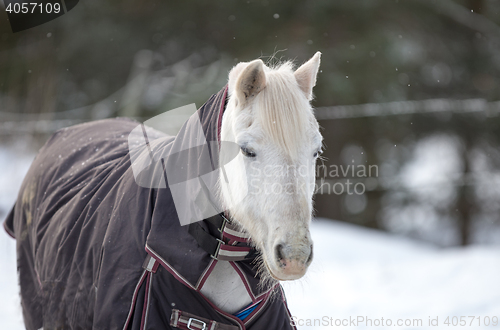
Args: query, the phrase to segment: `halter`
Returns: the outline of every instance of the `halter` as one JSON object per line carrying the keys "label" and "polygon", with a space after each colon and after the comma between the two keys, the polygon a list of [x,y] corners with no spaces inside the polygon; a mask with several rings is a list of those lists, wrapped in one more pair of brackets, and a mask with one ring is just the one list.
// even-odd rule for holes
{"label": "halter", "polygon": [[256,249],[250,246],[249,241],[251,236],[236,229],[236,226],[222,212],[204,220],[205,224],[217,230],[213,231],[219,234],[214,236],[208,231],[198,222],[190,224],[188,232],[192,235],[200,246],[213,258],[217,260],[230,261],[238,261],[254,259],[258,253]]}

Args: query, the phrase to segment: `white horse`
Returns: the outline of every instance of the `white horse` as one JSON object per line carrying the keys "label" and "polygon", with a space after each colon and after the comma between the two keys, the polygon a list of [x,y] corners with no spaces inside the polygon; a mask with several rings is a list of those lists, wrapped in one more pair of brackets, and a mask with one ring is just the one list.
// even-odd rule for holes
{"label": "white horse", "polygon": [[[312,244],[309,227],[313,210],[312,201],[315,184],[315,163],[321,149],[322,139],[310,103],[320,60],[318,53],[294,72],[289,62],[270,69],[260,60],[239,64],[229,73],[228,96],[225,88],[199,111],[210,124],[210,136],[220,133],[220,143],[218,183],[218,201],[234,221],[227,227],[219,227],[223,240],[226,234],[237,238],[224,241],[209,233],[208,222],[193,223],[188,227],[181,227],[174,199],[176,177],[168,177],[171,188],[142,186],[143,182],[158,183],[165,173],[165,165],[177,159],[176,147],[198,143],[203,132],[198,116],[192,116],[176,137],[147,133],[145,127],[127,119],[109,119],[75,126],[56,132],[38,154],[26,176],[15,205],[5,223],[5,228],[17,241],[18,268],[26,329],[54,328],[63,329],[99,328],[148,329],[152,327],[202,329],[217,327],[221,329],[261,329],[270,322],[282,330],[294,327],[283,317],[290,316],[285,302],[270,299],[271,293],[278,290],[277,281],[298,279],[304,275],[312,259]],[[148,137],[148,145],[140,151],[152,171],[141,172],[139,183],[133,173],[133,156],[125,132],[136,139]],[[265,287],[258,287],[254,266],[254,251],[250,251],[245,234],[259,252],[260,279]],[[218,243],[215,253],[206,249],[198,238],[200,233]],[[197,155],[191,154],[195,169],[204,164]],[[233,258],[238,248],[243,249],[243,259]],[[199,189],[195,199],[202,198],[205,190]],[[193,190],[186,189],[188,198],[194,195]],[[138,126],[142,130],[137,134],[132,134]],[[220,116],[227,99],[227,104],[221,120]],[[232,240],[243,244],[234,247]],[[236,155],[235,161],[225,162]]]}
{"label": "white horse", "polygon": [[[222,119],[221,140],[233,142],[241,147],[239,167],[232,167],[224,173],[220,173],[220,200],[241,229],[250,235],[252,242],[261,253],[261,271],[268,280],[293,280],[302,278],[311,262],[313,255],[313,244],[309,230],[313,209],[313,196],[315,184],[315,164],[322,148],[322,137],[310,103],[320,63],[320,55],[318,51],[310,60],[294,71],[291,63],[287,62],[272,68],[266,66],[260,59],[236,65],[229,73],[228,91],[229,95],[228,103]],[[233,314],[251,302],[238,275],[228,262],[218,262],[214,270],[201,291],[221,309]],[[224,147],[219,158],[225,157]]]}

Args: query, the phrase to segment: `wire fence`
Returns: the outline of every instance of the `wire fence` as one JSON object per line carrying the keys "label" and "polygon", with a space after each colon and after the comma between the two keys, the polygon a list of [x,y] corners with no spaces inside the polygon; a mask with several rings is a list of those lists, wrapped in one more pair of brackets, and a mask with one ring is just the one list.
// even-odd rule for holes
{"label": "wire fence", "polygon": [[[462,100],[446,99],[429,99],[416,101],[402,101],[382,103],[373,103],[357,105],[345,105],[325,107],[319,107],[314,110],[317,120],[328,120],[371,117],[447,112],[452,113],[476,113],[488,117],[497,117],[500,113],[500,101],[489,102],[484,99],[466,99]],[[91,120],[93,119],[92,110],[99,107],[105,106],[111,108],[110,115],[116,115],[120,114],[118,107],[113,107],[114,100],[120,97],[124,91],[120,90],[98,103],[84,107],[56,113],[30,114],[22,114],[0,111],[0,135],[33,134],[49,134],[61,128]],[[141,122],[148,118],[134,117]]]}
{"label": "wire fence", "polygon": [[426,99],[428,100],[410,101],[402,101],[382,103],[373,103],[357,105],[349,105],[325,107],[320,107],[315,110],[317,120],[324,120],[353,118],[413,114],[424,113],[453,112],[451,113],[481,113],[488,117],[498,116],[500,113],[500,101],[489,102],[484,99],[466,99],[462,100],[448,99]]}

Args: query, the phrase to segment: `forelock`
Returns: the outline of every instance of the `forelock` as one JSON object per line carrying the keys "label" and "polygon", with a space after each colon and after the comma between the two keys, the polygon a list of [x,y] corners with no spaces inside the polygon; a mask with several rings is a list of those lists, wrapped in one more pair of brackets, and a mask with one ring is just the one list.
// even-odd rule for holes
{"label": "forelock", "polygon": [[293,158],[297,157],[301,143],[307,139],[307,128],[310,122],[312,114],[311,107],[307,99],[298,85],[293,74],[293,66],[291,62],[285,62],[281,64],[266,70],[266,87],[256,96],[256,116],[259,120],[266,136],[274,143],[278,145],[289,155]]}

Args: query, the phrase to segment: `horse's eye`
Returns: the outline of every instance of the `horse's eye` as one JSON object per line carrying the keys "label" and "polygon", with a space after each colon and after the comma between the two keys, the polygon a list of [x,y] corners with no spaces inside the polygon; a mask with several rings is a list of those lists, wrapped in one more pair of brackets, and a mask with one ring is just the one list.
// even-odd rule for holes
{"label": "horse's eye", "polygon": [[253,151],[245,147],[241,147],[241,151],[244,156],[249,157],[256,157],[256,153]]}

